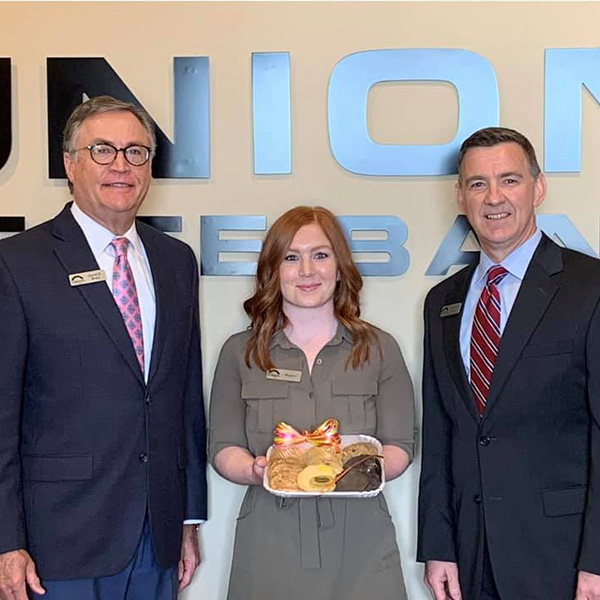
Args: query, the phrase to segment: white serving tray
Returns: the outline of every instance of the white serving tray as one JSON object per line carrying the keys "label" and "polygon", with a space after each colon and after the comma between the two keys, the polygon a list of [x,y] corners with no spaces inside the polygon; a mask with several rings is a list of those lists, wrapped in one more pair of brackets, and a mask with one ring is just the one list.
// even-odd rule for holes
{"label": "white serving tray", "polygon": [[[268,477],[268,466],[265,470],[263,481],[263,487],[269,492],[274,495],[282,497],[292,498],[315,497],[315,496],[337,498],[368,498],[376,496],[382,491],[385,485],[385,474],[382,460],[382,480],[380,486],[374,490],[364,491],[360,492],[348,491],[317,492],[299,491],[288,491],[270,488]],[[382,444],[375,438],[371,436],[358,434],[354,435],[340,435],[342,448],[355,443],[366,442],[374,444],[377,448],[380,455],[382,454]],[[270,446],[266,455],[268,461],[273,448],[273,446]]]}

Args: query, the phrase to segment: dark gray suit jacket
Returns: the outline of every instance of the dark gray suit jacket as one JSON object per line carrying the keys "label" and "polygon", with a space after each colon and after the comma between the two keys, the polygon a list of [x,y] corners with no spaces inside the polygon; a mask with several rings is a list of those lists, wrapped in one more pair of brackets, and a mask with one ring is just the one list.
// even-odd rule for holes
{"label": "dark gray suit jacket", "polygon": [[93,255],[68,206],[54,219],[0,243],[0,516],[0,552],[25,547],[32,555],[42,577],[56,579],[105,576],[123,569],[134,554],[147,513],[158,563],[165,567],[178,564],[184,518],[206,518],[205,437],[198,316],[198,269],[192,250],[186,245],[140,222],[136,227],[146,249],[154,281],[157,313],[149,376],[146,386],[120,313],[105,282],[71,287],[67,275],[99,269]]}
{"label": "dark gray suit jacket", "polygon": [[477,413],[460,353],[459,338],[461,314],[440,317],[443,306],[464,302],[475,266],[468,267],[433,288],[426,299],[423,386],[423,458],[420,484],[418,561],[439,560],[458,562],[462,596],[467,600],[479,599],[485,533],[495,577],[502,600],[573,600],[577,568],[600,574],[600,261],[562,248],[543,236],[524,278],[504,331],[483,419]]}

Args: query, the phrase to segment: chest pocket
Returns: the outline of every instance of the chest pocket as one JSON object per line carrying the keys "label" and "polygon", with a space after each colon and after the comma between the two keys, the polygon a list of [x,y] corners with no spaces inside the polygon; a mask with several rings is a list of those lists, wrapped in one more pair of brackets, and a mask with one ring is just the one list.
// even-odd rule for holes
{"label": "chest pocket", "polygon": [[562,355],[572,353],[573,349],[573,339],[568,339],[566,340],[558,340],[553,342],[537,344],[528,344],[524,349],[522,355],[523,358],[549,356]]}
{"label": "chest pocket", "polygon": [[334,410],[334,414],[339,420],[342,433],[368,434],[373,435],[377,425],[375,400],[378,393],[378,381],[371,379],[363,379],[344,378],[332,381],[332,398]]}
{"label": "chest pocket", "polygon": [[266,380],[261,382],[243,382],[241,394],[246,404],[246,425],[248,430],[263,433],[272,433],[275,425],[278,421],[289,419],[290,412],[289,399],[289,384],[285,382]]}

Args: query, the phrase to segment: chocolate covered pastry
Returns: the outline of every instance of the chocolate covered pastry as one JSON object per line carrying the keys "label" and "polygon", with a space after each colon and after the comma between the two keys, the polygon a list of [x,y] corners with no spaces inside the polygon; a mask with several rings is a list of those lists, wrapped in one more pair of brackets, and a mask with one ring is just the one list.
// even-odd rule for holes
{"label": "chocolate covered pastry", "polygon": [[337,481],[335,488],[336,491],[358,491],[358,492],[375,490],[381,485],[382,475],[381,464],[379,458],[365,454],[349,458],[343,465],[345,471],[349,469],[346,473],[342,472],[342,476]]}

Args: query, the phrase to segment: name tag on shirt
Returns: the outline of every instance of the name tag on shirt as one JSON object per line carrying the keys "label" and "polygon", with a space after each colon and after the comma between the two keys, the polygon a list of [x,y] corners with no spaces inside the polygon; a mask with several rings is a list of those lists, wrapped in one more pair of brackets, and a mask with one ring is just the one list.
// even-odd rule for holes
{"label": "name tag on shirt", "polygon": [[72,274],[69,274],[69,282],[72,287],[76,287],[82,285],[106,281],[106,275],[103,269],[96,270]]}
{"label": "name tag on shirt", "polygon": [[459,314],[461,310],[462,306],[462,302],[452,304],[443,306],[440,313],[441,318],[447,317]]}
{"label": "name tag on shirt", "polygon": [[266,378],[272,380],[284,381],[293,382],[300,382],[302,377],[302,371],[295,370],[281,369],[276,369],[272,369],[266,373]]}

